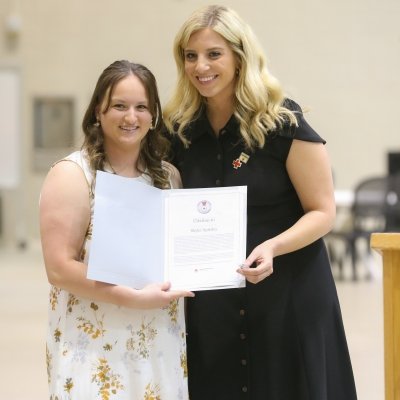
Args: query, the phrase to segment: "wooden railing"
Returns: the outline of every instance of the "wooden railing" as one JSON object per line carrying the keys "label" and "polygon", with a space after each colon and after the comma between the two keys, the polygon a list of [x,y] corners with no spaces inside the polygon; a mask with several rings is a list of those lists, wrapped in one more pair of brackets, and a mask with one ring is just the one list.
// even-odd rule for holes
{"label": "wooden railing", "polygon": [[400,400],[400,233],[375,233],[371,235],[371,247],[377,251],[382,255],[383,265],[383,284],[384,306],[384,338],[385,382],[385,400]]}

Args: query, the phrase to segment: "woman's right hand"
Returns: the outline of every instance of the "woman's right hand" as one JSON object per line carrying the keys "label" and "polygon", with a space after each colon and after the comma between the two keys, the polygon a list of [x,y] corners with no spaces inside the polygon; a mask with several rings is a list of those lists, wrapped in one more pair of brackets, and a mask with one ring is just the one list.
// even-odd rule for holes
{"label": "woman's right hand", "polygon": [[147,309],[158,308],[162,308],[168,306],[170,302],[176,299],[183,297],[194,297],[194,293],[189,291],[179,290],[169,290],[171,286],[170,282],[165,282],[158,284],[150,284],[146,286],[142,289],[137,291],[137,305],[133,308]]}

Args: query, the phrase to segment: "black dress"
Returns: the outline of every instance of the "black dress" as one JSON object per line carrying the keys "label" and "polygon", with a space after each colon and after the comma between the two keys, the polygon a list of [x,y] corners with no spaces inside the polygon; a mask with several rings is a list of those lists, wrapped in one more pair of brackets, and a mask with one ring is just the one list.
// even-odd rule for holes
{"label": "black dress", "polygon": [[[196,292],[196,297],[187,300],[187,334],[190,400],[353,400],[357,398],[352,369],[336,289],[324,243],[321,238],[304,249],[274,258],[274,274],[256,285],[247,282],[246,288]],[[173,140],[173,162],[180,170],[184,188],[248,185],[248,211],[247,250],[248,254],[259,244],[292,226],[304,213],[297,195],[287,173],[285,164],[293,139],[322,143],[326,143],[306,122],[297,103],[288,100],[286,106],[297,111],[298,127],[288,125],[268,136],[264,148],[251,153],[245,149],[240,139],[238,122],[233,116],[216,138],[203,111],[187,130],[185,135],[192,143],[186,150],[178,139]],[[250,156],[246,162],[240,161],[242,152]]]}

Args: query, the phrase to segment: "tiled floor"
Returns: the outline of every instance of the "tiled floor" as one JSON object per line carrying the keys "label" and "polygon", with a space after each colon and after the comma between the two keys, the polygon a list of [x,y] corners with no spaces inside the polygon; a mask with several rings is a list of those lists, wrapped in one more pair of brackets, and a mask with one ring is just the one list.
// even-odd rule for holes
{"label": "tiled floor", "polygon": [[[45,342],[47,315],[47,283],[39,246],[30,244],[29,249],[21,252],[14,249],[7,249],[0,247],[0,398],[6,400],[45,400],[47,396],[47,385],[45,355]],[[380,257],[374,254],[368,261],[368,266],[372,271],[374,279],[370,281],[361,280],[354,283],[349,280],[336,283],[341,302],[343,315],[357,386],[359,400],[384,400],[383,345],[383,304]]]}

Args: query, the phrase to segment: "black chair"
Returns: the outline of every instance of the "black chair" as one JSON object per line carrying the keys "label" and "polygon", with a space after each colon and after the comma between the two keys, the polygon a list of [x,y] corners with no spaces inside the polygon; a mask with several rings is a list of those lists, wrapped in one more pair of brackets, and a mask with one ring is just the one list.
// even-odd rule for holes
{"label": "black chair", "polygon": [[400,171],[399,173],[393,174],[388,177],[388,192],[386,198],[386,232],[400,232]]}
{"label": "black chair", "polygon": [[[370,254],[371,250],[369,244],[371,232],[385,232],[394,229],[394,225],[400,221],[400,174],[397,176],[387,176],[367,178],[359,183],[354,190],[354,200],[349,217],[348,226],[334,228],[326,237],[327,246],[330,257],[332,263],[336,263],[339,268],[339,279],[343,279],[344,275],[343,267],[346,257],[350,255],[353,276],[353,280],[358,280],[357,265],[359,260]],[[337,241],[342,242],[342,251],[338,250]],[[366,278],[371,278],[370,271],[367,271]]]}

